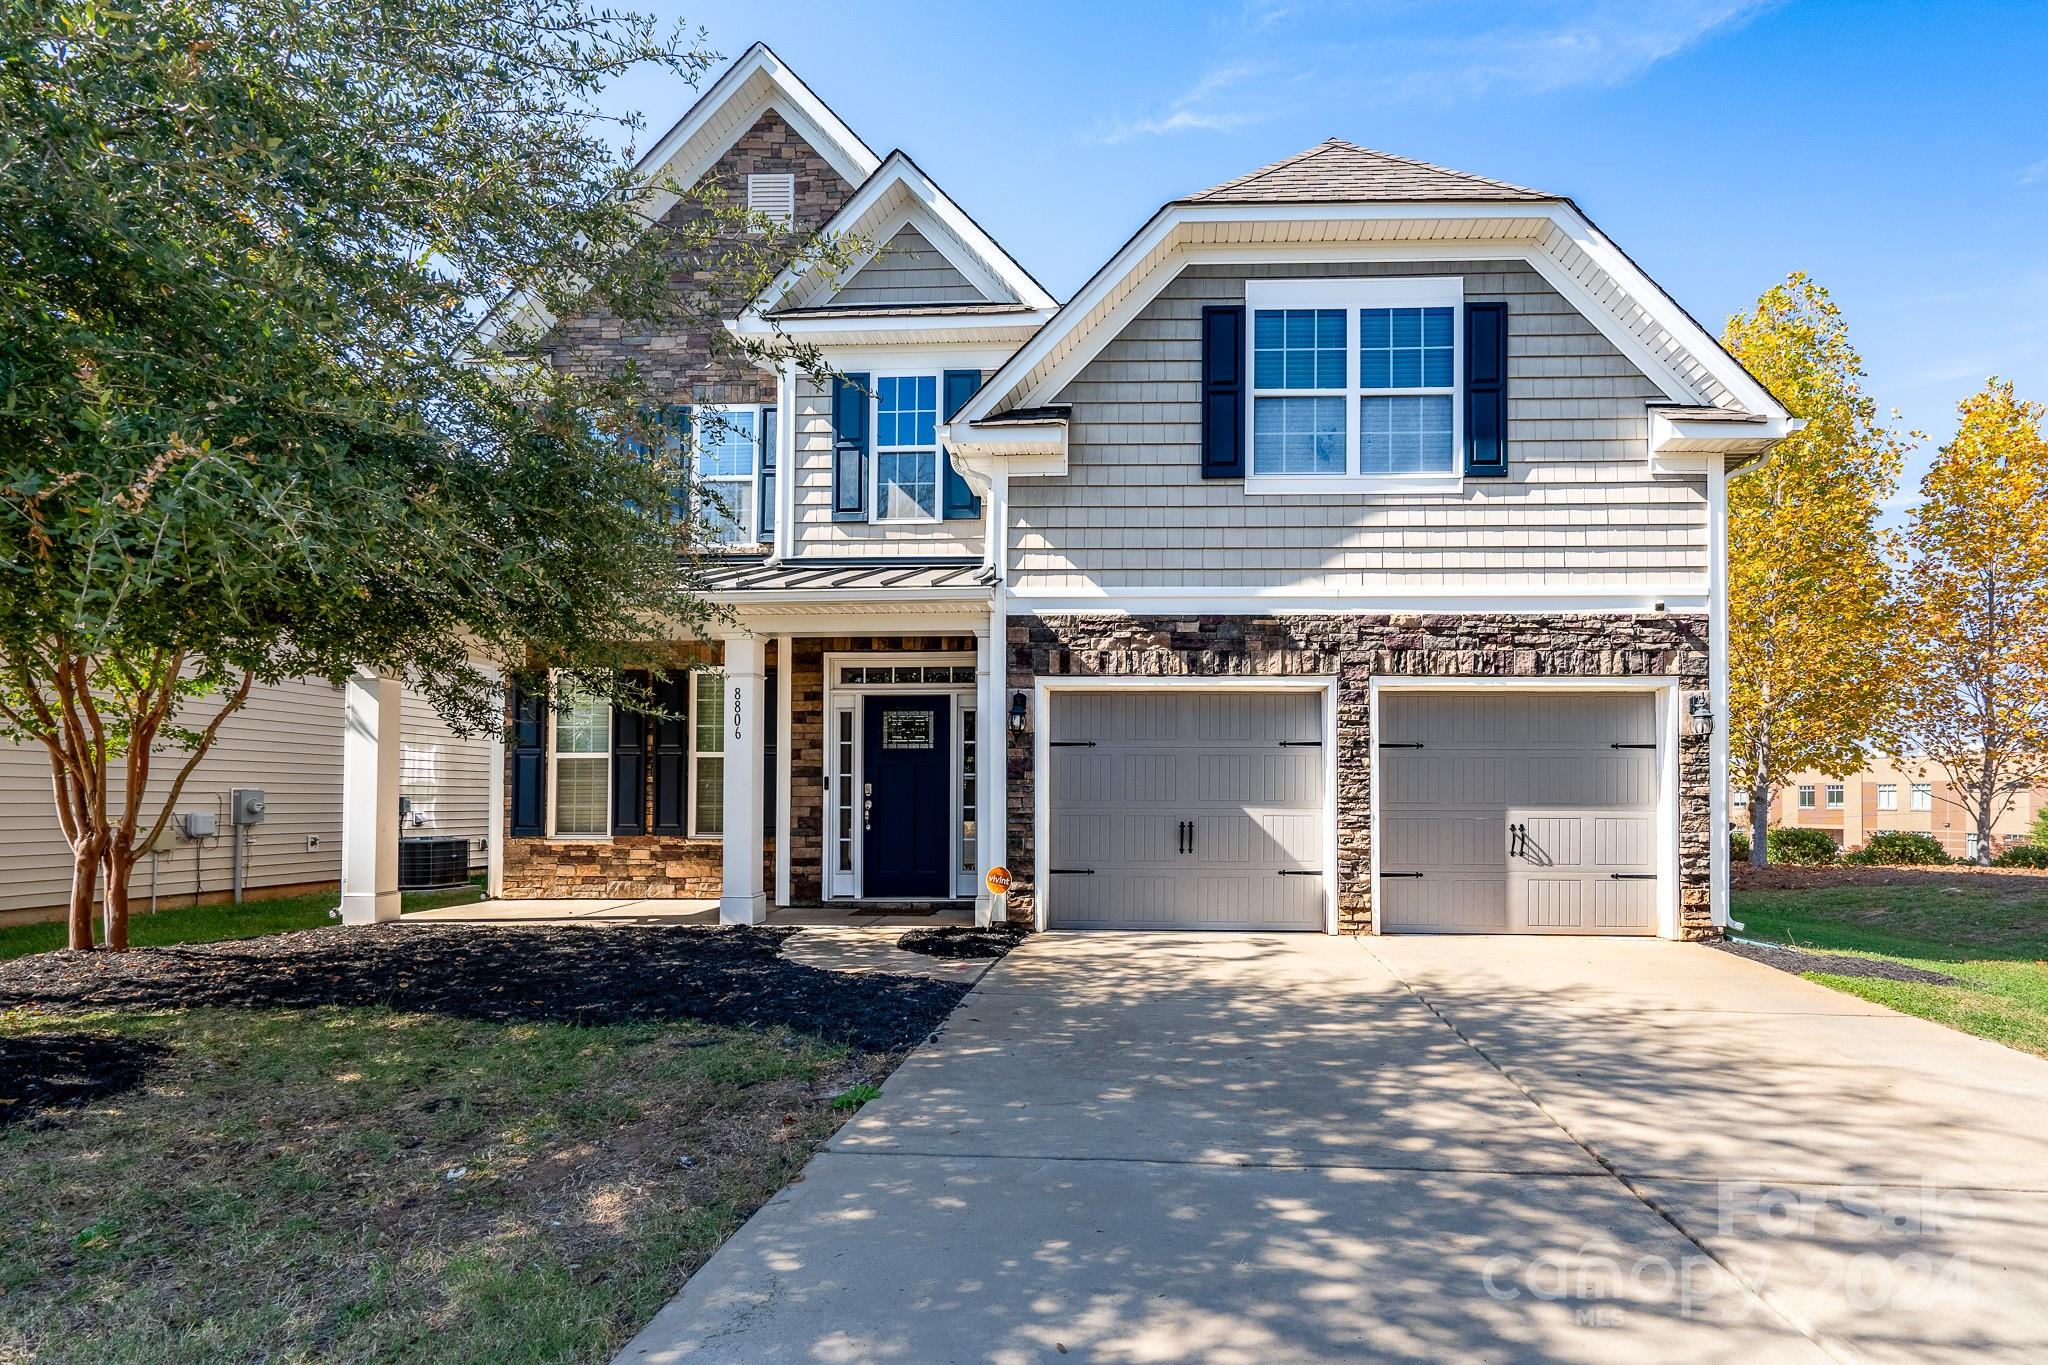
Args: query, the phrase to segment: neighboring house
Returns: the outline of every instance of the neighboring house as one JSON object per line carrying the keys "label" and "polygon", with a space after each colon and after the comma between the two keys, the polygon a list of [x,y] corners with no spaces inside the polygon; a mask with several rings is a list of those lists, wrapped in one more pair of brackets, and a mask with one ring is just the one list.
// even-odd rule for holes
{"label": "neighboring house", "polygon": [[[1953,858],[1976,858],[1978,851],[1975,821],[1940,766],[1922,761],[1897,762],[1878,757],[1860,772],[1836,778],[1816,771],[1795,774],[1778,793],[1768,820],[1775,826],[1825,829],[1844,850],[1860,847],[1877,833],[1912,832],[1932,834]],[[2013,844],[2027,842],[2037,814],[2048,807],[2048,788],[2034,788],[2021,793],[1992,827],[1993,854]],[[1746,829],[1749,794],[1735,792],[1733,810],[1736,827]]]}
{"label": "neighboring house", "polygon": [[[819,388],[792,372],[741,373],[679,337],[643,335],[601,314],[551,322],[556,362],[601,370],[636,359],[661,403],[723,410],[738,435],[699,455],[737,503],[735,550],[710,576],[731,617],[709,641],[678,641],[662,693],[687,722],[656,725],[585,702],[553,717],[533,697],[516,698],[495,891],[507,895],[717,895],[725,922],[758,922],[771,906],[961,901],[1038,926],[1701,935],[1725,920],[1725,480],[1797,426],[1750,375],[1566,198],[1332,141],[1164,206],[1061,306],[904,152],[878,156],[763,46],[723,75],[645,160],[648,177],[713,178],[754,202],[882,245],[843,279],[790,272],[731,326],[814,342],[844,379]],[[396,913],[380,872],[358,913]]]}
{"label": "neighboring house", "polygon": [[[265,794],[264,819],[246,829],[243,852],[245,895],[266,896],[336,887],[341,867],[342,705],[340,692],[324,682],[296,681],[253,687],[249,701],[228,722],[181,792],[160,853],[137,864],[134,908],[146,912],[153,892],[160,909],[222,900],[231,896],[234,853],[229,801],[235,788],[260,788]],[[409,804],[402,835],[454,835],[468,840],[472,865],[483,866],[488,828],[490,744],[482,739],[461,739],[448,730],[427,702],[405,696],[399,791]],[[61,914],[68,898],[72,859],[55,814],[47,755],[39,744],[0,745],[0,819],[8,833],[0,841],[0,919],[35,919]],[[172,749],[155,761],[145,809],[153,817],[186,755]],[[183,813],[212,816],[217,833],[199,838],[183,837]],[[210,716],[204,702],[193,712]]]}

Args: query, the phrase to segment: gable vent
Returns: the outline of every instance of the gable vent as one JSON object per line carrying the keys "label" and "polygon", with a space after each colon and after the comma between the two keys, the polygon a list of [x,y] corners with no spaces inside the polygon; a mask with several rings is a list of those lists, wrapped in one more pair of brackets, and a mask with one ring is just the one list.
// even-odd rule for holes
{"label": "gable vent", "polygon": [[794,175],[790,173],[770,174],[749,174],[747,181],[747,207],[750,212],[758,213],[777,223],[790,223],[794,217]]}

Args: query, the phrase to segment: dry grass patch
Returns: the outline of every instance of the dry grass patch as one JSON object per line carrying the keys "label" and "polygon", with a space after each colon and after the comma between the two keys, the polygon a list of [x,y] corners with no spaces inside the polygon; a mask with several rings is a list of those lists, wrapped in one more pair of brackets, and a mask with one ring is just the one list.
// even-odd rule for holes
{"label": "dry grass patch", "polygon": [[88,1030],[160,1044],[170,1051],[137,1090],[0,1131],[0,1360],[123,1362],[304,1361],[601,1361],[629,1337],[740,1222],[791,1178],[845,1117],[829,1100],[849,1085],[883,1077],[901,1054],[861,1052],[782,1029],[748,1030],[679,1020],[582,1028],[332,1007],[282,1010],[198,1010],[138,1016],[0,1017],[0,1035]]}

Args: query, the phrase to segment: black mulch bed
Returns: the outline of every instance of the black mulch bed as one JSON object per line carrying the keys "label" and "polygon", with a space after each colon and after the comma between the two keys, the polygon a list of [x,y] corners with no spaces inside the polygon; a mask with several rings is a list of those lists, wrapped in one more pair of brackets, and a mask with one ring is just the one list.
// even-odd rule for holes
{"label": "black mulch bed", "polygon": [[912,929],[897,939],[896,946],[900,949],[942,959],[999,959],[1021,943],[1031,930],[1025,925],[1004,924],[985,927],[956,926]]}
{"label": "black mulch bed", "polygon": [[0,1129],[52,1109],[73,1107],[134,1088],[168,1051],[160,1043],[78,1031],[0,1038]]}
{"label": "black mulch bed", "polygon": [[1858,978],[1880,979],[1929,984],[1956,984],[1957,978],[1931,970],[1888,961],[1842,954],[1817,952],[1793,947],[1721,940],[1711,945],[1724,951],[1795,974],[1816,973]]}
{"label": "black mulch bed", "polygon": [[499,1022],[542,1021],[599,1025],[684,1019],[745,1028],[782,1025],[872,1052],[913,1046],[931,1034],[968,989],[964,984],[881,975],[836,973],[784,960],[779,945],[795,930],[787,927],[399,925],[324,928],[232,942],[130,950],[127,954],[48,952],[0,963],[0,1007],[53,1010],[376,1006]]}

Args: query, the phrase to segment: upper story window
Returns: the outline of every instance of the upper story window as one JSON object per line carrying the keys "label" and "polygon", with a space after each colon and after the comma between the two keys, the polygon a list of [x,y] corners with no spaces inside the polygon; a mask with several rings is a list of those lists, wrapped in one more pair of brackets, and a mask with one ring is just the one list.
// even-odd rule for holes
{"label": "upper story window", "polygon": [[1845,804],[1845,784],[1831,783],[1826,785],[1826,804],[1831,809],[1841,809]]}
{"label": "upper story window", "polygon": [[756,173],[747,177],[747,207],[750,212],[759,214],[776,223],[793,222],[795,205],[794,175],[790,173]]}
{"label": "upper story window", "polygon": [[1876,809],[1883,811],[1894,811],[1898,810],[1897,799],[1897,786],[1893,783],[1878,783],[1876,787]]}
{"label": "upper story window", "polygon": [[1797,807],[1803,810],[1816,808],[1816,788],[1812,785],[1798,785],[1797,790]]}
{"label": "upper story window", "polygon": [[579,690],[568,692],[553,718],[553,754],[554,780],[550,785],[553,836],[607,836],[611,829],[610,795],[611,707],[604,699]]}
{"label": "upper story window", "polygon": [[940,519],[940,485],[937,441],[938,381],[935,375],[878,377],[874,382],[874,484],[870,505],[878,522],[922,522]]}
{"label": "upper story window", "polygon": [[684,426],[695,436],[694,464],[699,497],[698,513],[706,540],[718,545],[743,546],[768,541],[774,534],[776,408],[750,405],[696,408]]}
{"label": "upper story window", "polygon": [[1457,484],[1460,429],[1457,378],[1460,372],[1462,279],[1393,278],[1385,279],[1249,281],[1245,292],[1250,316],[1251,430],[1248,492],[1333,492],[1362,487],[1405,489]]}
{"label": "upper story window", "polygon": [[1915,811],[1931,811],[1933,803],[1932,785],[1928,783],[1913,783],[1910,787],[1910,808]]}

